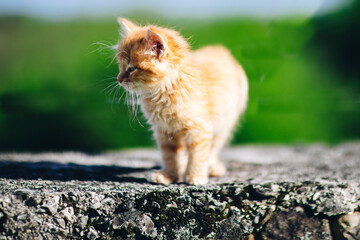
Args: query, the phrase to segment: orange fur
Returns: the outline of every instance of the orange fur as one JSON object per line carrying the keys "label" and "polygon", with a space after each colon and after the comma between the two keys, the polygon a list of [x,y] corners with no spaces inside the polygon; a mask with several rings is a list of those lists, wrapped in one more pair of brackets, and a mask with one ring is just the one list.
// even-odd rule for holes
{"label": "orange fur", "polygon": [[246,75],[241,67],[224,47],[218,46],[210,46],[195,51],[191,51],[187,42],[174,30],[153,26],[140,27],[125,19],[118,18],[124,33],[122,40],[119,44],[117,54],[120,72],[117,79],[125,89],[135,94],[140,98],[142,111],[150,123],[159,147],[162,153],[164,165],[163,169],[152,173],[149,178],[150,181],[163,184],[168,184],[178,181],[184,181],[190,184],[206,184],[209,176],[219,176],[225,173],[225,169],[218,159],[219,152],[230,136],[240,114],[245,111],[248,95],[248,85]]}

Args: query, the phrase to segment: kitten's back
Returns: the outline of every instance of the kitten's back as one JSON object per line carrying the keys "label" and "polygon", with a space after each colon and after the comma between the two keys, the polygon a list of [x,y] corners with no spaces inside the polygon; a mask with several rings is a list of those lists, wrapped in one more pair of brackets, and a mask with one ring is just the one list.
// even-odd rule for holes
{"label": "kitten's back", "polygon": [[218,126],[220,131],[224,124],[225,125],[233,125],[236,121],[239,115],[245,110],[248,96],[248,85],[245,73],[242,67],[240,66],[227,49],[221,46],[208,46],[192,52],[191,53],[192,61],[199,66],[201,70],[200,85],[201,91],[206,94],[209,109],[215,126]]}

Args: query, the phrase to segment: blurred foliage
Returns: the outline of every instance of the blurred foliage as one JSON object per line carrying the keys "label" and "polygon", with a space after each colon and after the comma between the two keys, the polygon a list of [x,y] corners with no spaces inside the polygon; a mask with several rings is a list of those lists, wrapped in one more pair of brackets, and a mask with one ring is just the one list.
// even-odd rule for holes
{"label": "blurred foliage", "polygon": [[[135,16],[130,19],[143,24],[150,22],[170,27],[175,26],[190,42],[193,47],[197,48],[210,44],[222,44],[229,48],[246,70],[250,83],[250,99],[248,111],[241,121],[241,129],[235,133],[232,144],[245,143],[296,143],[319,142],[331,143],[360,138],[359,71],[359,15],[359,3],[355,5],[331,15],[327,15],[312,19],[301,18],[271,21],[258,21],[246,19],[229,19],[206,21],[185,21],[170,22],[163,20],[147,18],[146,22]],[[24,18],[1,18],[0,26],[0,151],[81,150],[91,152],[113,149],[154,145],[149,128],[140,112],[137,118],[130,115],[124,100],[118,101],[123,91],[111,87],[116,80],[117,68],[113,50],[109,48],[119,40],[117,23],[113,21],[90,21],[48,22]]]}

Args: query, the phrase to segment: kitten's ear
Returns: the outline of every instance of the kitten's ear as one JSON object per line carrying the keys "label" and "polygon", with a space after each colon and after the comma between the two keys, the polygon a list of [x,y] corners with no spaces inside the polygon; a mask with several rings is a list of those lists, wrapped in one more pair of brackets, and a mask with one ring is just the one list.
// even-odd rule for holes
{"label": "kitten's ear", "polygon": [[137,28],[139,27],[130,21],[124,18],[118,18],[117,20],[120,25],[123,32],[124,37],[125,36],[129,34],[131,32]]}
{"label": "kitten's ear", "polygon": [[151,27],[149,27],[146,32],[146,34],[145,39],[149,42],[151,49],[152,52],[155,53],[158,58],[163,57],[161,56],[166,56],[167,50],[167,45],[164,39],[160,34],[155,32]]}

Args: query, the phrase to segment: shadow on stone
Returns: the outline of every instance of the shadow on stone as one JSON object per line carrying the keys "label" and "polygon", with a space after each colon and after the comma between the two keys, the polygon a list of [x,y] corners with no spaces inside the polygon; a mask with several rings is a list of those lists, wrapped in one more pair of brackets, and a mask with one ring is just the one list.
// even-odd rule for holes
{"label": "shadow on stone", "polygon": [[157,169],[157,167],[151,168],[145,168],[141,167],[137,168],[133,167],[108,166],[102,165],[83,165],[71,163],[61,164],[63,163],[45,162],[27,162],[3,161],[0,164],[0,178],[13,179],[20,179],[37,180],[39,179],[48,180],[71,181],[69,180],[92,181],[105,181],[128,182],[144,183],[148,181],[142,176],[130,176],[128,174],[145,172],[153,169]]}

